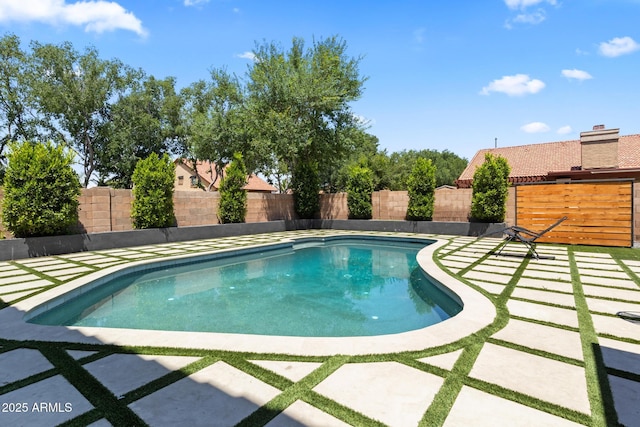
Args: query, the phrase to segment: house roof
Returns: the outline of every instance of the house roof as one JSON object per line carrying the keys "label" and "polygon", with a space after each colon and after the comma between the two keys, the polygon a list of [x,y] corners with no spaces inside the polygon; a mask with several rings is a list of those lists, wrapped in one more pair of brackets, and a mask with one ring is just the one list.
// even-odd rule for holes
{"label": "house roof", "polygon": [[[219,187],[221,177],[215,175],[215,165],[208,161],[198,161],[196,165],[196,170],[204,186],[207,187],[211,184],[212,179],[215,178],[211,189],[217,191]],[[248,178],[248,183],[243,188],[248,191],[261,192],[276,192],[277,189],[255,174],[251,174]],[[176,164],[180,163],[191,172],[194,173],[193,169],[184,161],[186,160],[180,158],[175,161]],[[228,168],[227,164],[224,169]]]}
{"label": "house roof", "polygon": [[[462,173],[457,181],[458,187],[469,187],[473,178],[476,168],[484,162],[486,153],[502,156],[507,160],[511,168],[511,172],[509,178],[511,182],[533,182],[545,180],[549,173],[570,171],[581,168],[582,158],[580,139],[565,141],[486,149],[479,150]],[[640,134],[620,136],[618,142],[618,169],[640,168]]]}

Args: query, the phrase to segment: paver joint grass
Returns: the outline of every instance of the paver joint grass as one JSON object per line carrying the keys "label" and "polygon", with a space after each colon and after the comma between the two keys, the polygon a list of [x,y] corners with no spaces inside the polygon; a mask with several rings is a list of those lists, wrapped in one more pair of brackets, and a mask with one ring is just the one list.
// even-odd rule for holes
{"label": "paver joint grass", "polygon": [[[380,422],[314,391],[314,387],[336,373],[340,367],[350,363],[396,362],[443,378],[443,384],[425,411],[419,426],[440,426],[444,424],[462,388],[466,386],[586,425],[601,426],[616,425],[618,421],[608,376],[613,375],[640,383],[640,373],[631,373],[606,366],[598,342],[599,337],[608,337],[619,341],[640,344],[640,340],[596,332],[582,285],[580,269],[591,261],[611,259],[611,263],[601,264],[594,262],[587,273],[591,277],[599,272],[616,271],[609,277],[620,279],[623,272],[640,288],[640,252],[628,249],[538,245],[539,252],[556,254],[557,260],[548,264],[528,258],[496,257],[490,253],[501,241],[494,239],[477,240],[473,238],[444,236],[450,242],[435,254],[434,260],[438,266],[457,279],[479,291],[495,304],[498,316],[490,326],[455,343],[414,352],[349,357],[343,356],[317,357],[244,353],[191,349],[136,347],[50,342],[0,340],[0,355],[19,349],[34,349],[40,351],[55,367],[0,386],[0,397],[56,375],[63,375],[95,408],[77,416],[62,425],[79,426],[105,419],[113,425],[147,425],[128,405],[220,361],[225,363],[281,391],[278,395],[239,422],[238,426],[259,426],[268,423],[297,401],[305,402],[351,425],[382,426]],[[584,368],[591,414],[585,414],[468,375],[486,343]],[[179,252],[189,253],[275,242],[285,238],[336,234],[330,230],[312,230],[206,240],[176,244],[168,244],[56,257],[44,263],[65,263],[68,269],[82,267],[88,270],[70,270],[80,275],[100,269],[100,264],[127,263],[141,258],[162,258]],[[138,354],[184,356],[198,356],[198,360],[179,370],[170,372],[120,396],[116,396],[85,370],[82,366],[113,354]],[[580,333],[583,361],[491,337],[506,326],[511,318]],[[560,307],[564,310],[576,310],[579,327],[570,326],[511,314],[507,307],[508,301],[521,301],[543,307]],[[39,262],[8,262],[5,267],[49,281],[53,284],[9,302],[2,301],[2,293],[0,288],[0,309],[66,282],[50,275],[60,269],[38,268]],[[315,362],[321,365],[299,381],[293,381],[251,362],[253,360]],[[494,267],[506,274],[513,272],[493,295],[464,277],[469,272],[491,272]],[[417,359],[463,350],[450,370],[421,362]],[[515,288],[533,290],[549,295],[570,295],[575,302],[569,307],[542,299],[534,299],[532,292],[514,295]],[[529,283],[540,287],[517,286],[524,275],[540,281]],[[77,360],[68,354],[70,350],[94,352]],[[509,251],[522,253],[521,248],[509,246]],[[461,258],[468,260],[466,266],[459,268]],[[452,258],[452,268],[447,267],[447,257]],[[547,289],[540,282],[551,283]],[[412,233],[401,233],[407,236],[416,236]],[[606,296],[592,297],[607,300]],[[570,294],[562,283],[571,289]]]}

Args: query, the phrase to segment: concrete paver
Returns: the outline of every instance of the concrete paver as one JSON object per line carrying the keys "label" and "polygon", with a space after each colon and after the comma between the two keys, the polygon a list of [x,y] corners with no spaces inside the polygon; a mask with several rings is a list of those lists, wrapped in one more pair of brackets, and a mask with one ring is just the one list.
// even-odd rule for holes
{"label": "concrete paver", "polygon": [[44,426],[54,426],[76,417],[94,408],[69,382],[60,375],[52,377],[2,395],[0,401],[8,403],[19,403],[25,411],[17,412],[6,411],[0,414],[0,423],[5,426],[37,427]]}
{"label": "concrete paver", "polygon": [[505,287],[506,286],[502,284],[485,282],[474,280],[470,280],[470,284],[471,283],[481,288],[494,295],[498,295],[504,291]]}
{"label": "concrete paver", "polygon": [[515,300],[512,299],[507,302],[507,307],[511,315],[562,325],[578,328],[578,321],[577,312],[574,310],[556,307],[530,302]]}
{"label": "concrete paver", "polygon": [[[151,425],[233,425],[282,392],[224,362],[218,362],[190,376],[158,390],[130,404],[130,408]],[[346,363],[313,389],[339,403],[392,426],[416,426],[445,380],[441,377],[395,362]],[[590,414],[583,367],[486,342],[469,376],[586,414]],[[528,260],[528,267],[513,292],[512,297],[529,300],[510,299],[506,304],[511,316],[578,328],[567,249],[541,245],[537,252],[556,256],[554,260]],[[19,263],[65,281],[96,269],[141,259],[281,240],[282,232],[256,237],[215,239],[24,260]],[[640,311],[640,287],[610,255],[579,252],[575,258],[590,312]],[[545,425],[572,426],[576,424],[534,408],[463,385],[444,426],[471,425]],[[84,365],[86,370],[119,396],[198,359],[185,357],[115,354]],[[50,390],[56,390],[56,397],[64,396],[72,406],[73,412],[15,414],[9,419],[0,414],[0,425],[54,425],[77,416],[93,407],[60,374],[0,396],[0,401],[29,398],[57,404]],[[579,333],[511,318],[505,327],[492,335],[495,339],[582,361]],[[524,258],[491,256],[465,275],[470,282],[496,295],[503,291]],[[0,387],[54,367],[38,350],[16,349],[0,354]],[[53,283],[8,263],[0,263],[0,299],[7,301],[25,296]],[[501,241],[455,238],[440,253],[442,263],[452,271],[465,268],[485,255]],[[268,423],[269,427],[315,426],[346,426],[344,422],[303,401],[296,401]],[[606,367],[640,376],[640,344],[600,336],[598,340]],[[640,382],[611,375],[609,379],[620,421],[629,425],[639,418]],[[615,317],[591,314],[596,332],[640,342],[640,326]],[[297,382],[322,365],[315,362],[248,360],[257,365]],[[451,371],[463,349],[448,353],[421,358],[420,362]],[[66,350],[75,360],[97,353],[92,351]],[[324,230],[286,234],[290,237],[325,235]],[[521,245],[510,245],[505,251],[524,255],[527,249]],[[625,265],[640,274],[640,261],[624,260]],[[102,427],[111,425],[105,418],[91,425]],[[11,372],[6,373],[2,366],[12,366]],[[620,302],[602,298],[619,298]]]}
{"label": "concrete paver", "polygon": [[565,427],[577,427],[582,425],[573,422],[506,399],[495,396],[467,386],[463,386],[445,422],[444,427],[472,426],[477,427],[511,426],[526,427],[552,426]]}
{"label": "concrete paver", "polygon": [[512,279],[512,275],[488,273],[472,270],[463,275],[468,279],[474,279],[497,283],[506,284]]}
{"label": "concrete paver", "polygon": [[599,334],[605,334],[615,336],[615,337],[636,339],[640,341],[640,326],[617,317],[613,317],[595,314],[592,314],[592,318],[596,332]]}
{"label": "concrete paver", "polygon": [[[614,278],[619,279],[623,279],[626,281],[633,283],[629,276],[626,272],[617,270],[607,270],[587,268],[579,268],[579,272],[582,277],[582,283],[591,283],[585,280],[590,278],[586,276],[601,277]],[[616,265],[616,267],[620,267]]]}
{"label": "concrete paver", "polygon": [[436,366],[444,369],[451,370],[458,359],[462,353],[462,349],[456,351],[428,357],[417,359],[421,362]]}
{"label": "concrete paver", "polygon": [[215,426],[233,426],[279,394],[280,391],[223,362],[218,362],[155,392],[129,405],[144,421],[153,426],[173,426],[182,425],[210,427]]}
{"label": "concrete paver", "polygon": [[16,349],[0,354],[0,367],[6,367],[0,370],[0,386],[11,383],[50,369],[55,368],[38,350],[26,349]]}
{"label": "concrete paver", "polygon": [[314,388],[315,391],[353,409],[393,427],[398,426],[413,426],[417,425],[444,381],[441,377],[417,370],[395,362],[379,362],[375,363],[347,364],[340,368]]}
{"label": "concrete paver", "polygon": [[571,282],[571,275],[568,273],[564,273],[552,271],[546,271],[530,268],[529,267],[522,273],[523,277],[542,278],[557,281],[562,281]]}
{"label": "concrete paver", "polygon": [[540,350],[578,360],[583,360],[582,346],[579,333],[534,323],[511,319],[505,327],[491,337],[524,346],[530,348]]}
{"label": "concrete paver", "polygon": [[512,294],[512,297],[525,299],[559,305],[571,308],[575,307],[575,300],[573,295],[569,294],[562,294],[555,292],[551,292],[539,290],[519,288],[515,288]]}
{"label": "concrete paver", "polygon": [[30,290],[52,285],[54,283],[48,280],[43,279],[41,280],[37,280],[20,283],[9,285],[0,285],[0,294],[11,293],[18,291],[25,290]]}
{"label": "concrete paver", "polygon": [[554,360],[496,345],[487,343],[481,351],[471,371],[470,376],[546,401],[590,415],[590,406],[587,393],[585,376],[583,368]]}
{"label": "concrete paver", "polygon": [[619,289],[608,287],[601,286],[583,285],[583,289],[586,296],[593,296],[598,297],[613,298],[635,302],[640,301],[640,290],[623,289]]}
{"label": "concrete paver", "polygon": [[302,401],[296,401],[294,403],[268,423],[264,427],[348,427],[348,424]]}
{"label": "concrete paver", "polygon": [[621,311],[633,311],[640,312],[640,301],[633,302],[621,301],[615,301],[598,298],[591,298],[587,297],[586,300],[590,311],[611,314],[615,314]]}
{"label": "concrete paver", "polygon": [[195,357],[169,356],[162,356],[127,354],[114,354],[82,366],[115,395],[120,396],[169,373],[179,369],[199,359]]}
{"label": "concrete paver", "polygon": [[573,293],[573,284],[566,282],[559,282],[551,280],[537,279],[532,278],[528,277],[522,277],[517,284],[518,287],[528,287],[540,289],[567,293]]}

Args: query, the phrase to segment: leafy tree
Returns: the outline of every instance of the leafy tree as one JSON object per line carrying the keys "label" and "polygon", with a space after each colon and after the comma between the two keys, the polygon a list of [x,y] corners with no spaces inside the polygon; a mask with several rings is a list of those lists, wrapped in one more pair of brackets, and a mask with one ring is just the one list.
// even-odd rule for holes
{"label": "leafy tree", "polygon": [[354,219],[372,219],[372,193],[374,189],[373,174],[371,170],[360,166],[355,166],[350,169],[349,178],[347,188],[347,201],[349,214],[349,218]]}
{"label": "leafy tree", "polygon": [[175,92],[175,78],[159,80],[151,76],[133,81],[131,92],[123,96],[112,105],[106,135],[96,154],[98,161],[96,167],[100,175],[100,181],[116,188],[132,188],[132,176],[136,163],[154,153],[161,155],[176,147],[176,140],[180,138],[180,109],[183,103],[181,96]]}
{"label": "leafy tree", "polygon": [[213,69],[211,73],[211,82],[199,81],[192,85],[183,92],[188,101],[186,105],[185,117],[188,128],[187,134],[189,138],[190,150],[197,159],[210,161],[216,168],[212,172],[212,183],[221,176],[224,168],[232,158],[235,152],[241,152],[248,156],[252,153],[247,147],[243,146],[243,142],[247,140],[244,122],[244,95],[243,90],[238,79],[221,69]]}
{"label": "leafy tree", "polygon": [[436,168],[436,188],[445,185],[454,185],[455,181],[466,167],[468,161],[447,150],[441,152],[427,149],[418,151],[414,150],[405,150],[400,152],[392,153],[389,158],[390,162],[390,172],[389,177],[391,190],[406,190],[408,181],[409,174],[418,158],[430,159]]}
{"label": "leafy tree", "polygon": [[0,39],[0,128],[3,132],[0,136],[0,159],[4,160],[4,149],[10,141],[36,140],[38,136],[38,128],[42,124],[31,95],[30,87],[31,85],[29,69],[29,56],[20,49],[20,39],[14,35],[6,35]]}
{"label": "leafy tree", "polygon": [[508,195],[508,179],[510,172],[510,167],[505,158],[487,153],[483,164],[476,168],[472,184],[472,203],[470,215],[471,219],[480,222],[503,222],[506,214],[506,203]]}
{"label": "leafy tree", "polygon": [[285,164],[287,170],[293,171],[293,181],[302,181],[295,176],[297,162],[314,162],[319,166],[318,175],[325,176],[326,170],[332,167],[333,160],[343,157],[348,150],[350,142],[345,133],[360,126],[348,104],[361,96],[364,79],[359,76],[358,66],[360,59],[346,57],[347,44],[336,36],[313,42],[311,47],[306,50],[302,39],[294,38],[290,50],[285,51],[273,43],[258,45],[254,50],[255,60],[248,73],[247,106],[250,117],[249,121],[253,139],[259,141],[257,145],[269,147],[267,152],[274,155],[265,158],[265,170],[273,169],[279,163]]}
{"label": "leafy tree", "polygon": [[388,157],[385,151],[378,151],[378,138],[370,134],[361,129],[355,128],[345,132],[345,136],[349,142],[347,155],[341,158],[332,159],[331,168],[324,177],[323,181],[323,187],[326,192],[333,192],[346,191],[347,184],[350,170],[353,166],[358,165],[371,169],[373,173],[375,190],[388,188]]}
{"label": "leafy tree", "polygon": [[73,155],[59,146],[55,146],[50,142],[44,144],[27,142],[19,143],[14,142],[9,144],[8,164],[4,184],[4,197],[2,203],[2,215],[5,226],[18,237],[42,236],[64,234],[78,223],[78,197],[80,193],[80,183],[76,174],[72,167]]}
{"label": "leafy tree", "polygon": [[56,140],[60,140],[75,150],[80,158],[83,170],[83,187],[87,186],[98,164],[97,148],[105,146],[110,126],[111,103],[125,92],[135,77],[134,72],[117,60],[103,60],[98,57],[98,52],[92,48],[87,48],[83,55],[77,52],[69,42],[57,46],[48,44],[44,45],[32,41],[32,72],[40,78],[33,80],[32,88],[37,101],[49,124],[54,128]]}
{"label": "leafy tree", "polygon": [[237,153],[233,155],[233,160],[226,169],[226,174],[222,180],[219,187],[220,199],[218,210],[218,216],[221,223],[240,223],[245,222],[247,207],[247,194],[244,187],[247,183],[247,171],[242,158],[242,154]]}
{"label": "leafy tree", "polygon": [[292,185],[294,201],[294,209],[299,218],[304,219],[313,219],[320,209],[319,188],[319,179],[317,163],[310,160],[302,160],[297,161],[293,176]]}
{"label": "leafy tree", "polygon": [[175,222],[173,207],[173,197],[175,174],[175,165],[166,153],[160,158],[156,153],[152,153],[148,158],[139,161],[136,165],[132,178],[134,183],[133,192],[132,218],[134,227],[138,229],[149,228],[160,228],[173,226]]}
{"label": "leafy tree", "polygon": [[407,219],[415,221],[428,221],[432,220],[434,209],[436,181],[436,169],[431,160],[418,157],[408,178],[408,192],[409,200],[407,214]]}

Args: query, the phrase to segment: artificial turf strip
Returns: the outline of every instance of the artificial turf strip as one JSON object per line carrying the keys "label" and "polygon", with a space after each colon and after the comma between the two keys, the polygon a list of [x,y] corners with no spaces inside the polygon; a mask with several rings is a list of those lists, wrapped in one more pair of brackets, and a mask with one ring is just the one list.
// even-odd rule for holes
{"label": "artificial turf strip", "polygon": [[[463,355],[468,349],[488,341],[507,347],[518,346],[490,338],[491,335],[505,326],[509,318],[506,305],[519,277],[514,277],[514,281],[497,297],[491,298],[497,306],[498,315],[492,324],[478,333],[448,345],[415,352],[337,358],[238,353],[190,349],[180,349],[145,347],[126,348],[96,344],[14,342],[0,341],[0,353],[17,348],[38,348],[47,345],[58,351],[73,350],[99,351],[76,362],[71,369],[86,372],[78,366],[114,353],[133,354],[146,354],[189,355],[209,358],[211,364],[214,360],[222,360],[250,375],[272,385],[278,384],[283,392],[245,420],[240,425],[263,425],[297,400],[302,400],[337,418],[355,425],[383,425],[313,391],[314,383],[319,383],[345,363],[359,362],[394,361],[446,378],[452,376],[451,372],[409,358],[414,357],[419,358],[454,351],[464,347]],[[519,402],[534,408],[585,424],[603,425],[612,420],[605,412],[614,412],[613,401],[608,386],[602,390],[600,405],[605,413],[603,423],[596,419],[592,401],[599,399],[589,394],[594,418],[496,385],[460,375],[461,385],[452,387],[447,391],[440,390],[444,395],[440,398],[446,401],[446,393],[452,393],[450,399],[454,402],[462,386],[467,385],[499,397]],[[590,358],[584,350],[585,342],[583,334],[592,334],[593,340],[586,342],[593,347],[591,365],[595,367],[596,377],[595,384],[586,370],[588,387],[598,387],[603,377],[606,383],[607,373],[636,381],[640,376],[605,368],[597,344],[597,339],[584,294],[581,294],[582,304],[575,297],[578,313],[588,318],[591,330],[585,332],[583,321],[579,322],[585,362]],[[326,362],[325,364],[300,381],[295,383],[249,362],[251,360],[277,360]],[[125,399],[118,400],[112,410],[153,392],[205,366],[198,368],[198,361],[182,370],[165,376],[125,395]],[[106,417],[113,423],[112,416],[105,412],[106,407],[92,409],[63,425],[85,425]],[[574,288],[581,285],[574,280],[578,278],[575,258],[570,256]],[[447,417],[453,403],[441,412],[442,424]],[[535,355],[537,350],[519,346],[518,350]],[[471,369],[475,359],[463,364],[461,356],[456,363],[461,363]],[[523,271],[530,259],[526,259],[516,272]],[[537,354],[551,359],[557,357],[544,352]],[[568,326],[548,324],[553,327],[572,330]],[[617,340],[638,343],[636,340],[613,337]],[[544,324],[545,322],[528,319],[520,319],[525,321]],[[532,301],[542,305],[559,306],[537,301]],[[469,285],[458,273],[455,277]],[[87,373],[90,378],[86,388],[91,386],[92,377]],[[632,258],[622,251],[625,259]],[[486,255],[474,265],[487,259]],[[585,252],[581,246],[580,251]]]}
{"label": "artificial turf strip", "polygon": [[[476,360],[482,348],[488,337],[476,336],[477,340],[465,347],[450,373],[446,376],[443,384],[421,420],[419,427],[434,427],[443,425]],[[528,264],[526,259],[520,265],[503,291],[494,302],[497,314],[491,326],[491,334],[501,329],[508,323],[509,314],[505,304]],[[488,253],[476,263],[480,263],[492,254]],[[464,270],[459,273],[464,275]]]}
{"label": "artificial turf strip", "polygon": [[443,425],[464,383],[464,381],[471,370],[482,348],[483,343],[479,342],[465,348],[450,372],[446,375],[443,383],[435,397],[419,423],[419,427],[438,427]]}
{"label": "artificial turf strip", "polygon": [[574,295],[578,317],[579,328],[584,358],[587,389],[592,415],[592,423],[594,427],[618,425],[617,415],[614,406],[613,398],[598,343],[598,338],[591,317],[583,290],[573,248],[569,247],[569,254],[570,265]]}
{"label": "artificial turf strip", "polygon": [[56,367],[61,375],[89,401],[94,408],[100,410],[112,425],[143,426],[147,424],[141,419],[130,409],[116,398],[105,386],[86,371],[80,367],[78,363],[61,348],[48,345],[43,345],[40,349],[41,353]]}

